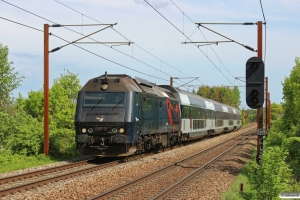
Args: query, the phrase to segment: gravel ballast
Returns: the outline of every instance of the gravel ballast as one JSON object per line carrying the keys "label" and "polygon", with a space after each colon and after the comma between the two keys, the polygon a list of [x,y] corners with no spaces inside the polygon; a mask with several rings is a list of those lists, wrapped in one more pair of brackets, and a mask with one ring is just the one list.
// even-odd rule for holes
{"label": "gravel ballast", "polygon": [[[184,158],[197,152],[219,143],[227,139],[235,136],[239,134],[243,131],[249,130],[252,128],[245,128],[245,129],[238,131],[221,135],[213,138],[202,141],[186,146],[140,159],[101,170],[88,174],[42,186],[31,190],[13,194],[6,196],[0,198],[3,199],[52,199],[86,199],[100,193],[108,190],[119,185],[130,181],[138,177],[149,173]],[[204,183],[209,190],[201,190],[205,187],[198,186],[199,193],[190,193],[189,199],[201,199],[199,195],[204,196],[208,192],[209,192],[206,199],[210,196],[215,197],[209,199],[220,199],[221,193],[227,191],[235,178],[236,173],[232,173],[225,170],[221,167],[217,167],[216,169],[210,169],[206,173],[208,182]],[[10,176],[16,174],[24,173],[29,171],[42,169],[47,167],[51,167],[68,163],[69,162],[60,162],[54,164],[16,171],[0,175],[0,177]],[[224,166],[229,166],[237,171],[242,168],[247,159],[245,157],[243,162],[234,161],[232,155],[227,161],[225,156],[224,159]],[[249,145],[256,141],[255,140],[247,143],[247,148],[253,149],[253,145]],[[233,154],[236,159],[243,159],[236,157],[238,155]],[[245,151],[243,146],[242,149]],[[208,188],[208,183],[210,184]]]}

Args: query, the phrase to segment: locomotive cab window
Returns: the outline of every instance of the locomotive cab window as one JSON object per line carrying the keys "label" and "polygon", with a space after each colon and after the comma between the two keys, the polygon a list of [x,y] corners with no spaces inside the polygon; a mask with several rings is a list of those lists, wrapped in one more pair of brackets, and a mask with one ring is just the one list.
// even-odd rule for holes
{"label": "locomotive cab window", "polygon": [[85,92],[84,96],[84,100],[83,107],[94,107],[92,106],[99,107],[108,107],[117,105],[119,107],[125,106],[125,92]]}

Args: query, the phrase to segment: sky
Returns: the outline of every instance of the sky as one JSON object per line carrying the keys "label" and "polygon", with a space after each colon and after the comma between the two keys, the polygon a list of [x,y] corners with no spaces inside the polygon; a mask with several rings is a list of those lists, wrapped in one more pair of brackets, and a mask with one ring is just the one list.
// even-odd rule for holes
{"label": "sky", "polygon": [[[259,0],[164,0],[82,0],[0,0],[0,43],[9,48],[9,61],[13,62],[12,66],[24,78],[21,86],[13,91],[13,95],[17,97],[19,93],[26,98],[29,91],[37,91],[43,88],[44,65],[43,67],[44,53],[43,30],[44,24],[80,25],[85,24],[117,24],[110,28],[98,31],[108,26],[82,26],[50,27],[50,32],[58,37],[50,36],[49,43],[49,50],[62,46],[94,32],[100,31],[80,41],[82,42],[133,42],[129,45],[95,44],[76,44],[82,48],[72,45],[68,45],[55,52],[49,54],[50,88],[55,80],[68,70],[77,75],[82,86],[90,79],[102,75],[107,71],[108,74],[124,74],[145,79],[152,83],[170,85],[170,77],[177,77],[174,81],[174,86],[191,91],[201,85],[216,86],[239,86],[241,94],[241,108],[249,109],[245,102],[245,65],[248,59],[258,54],[236,43],[230,42],[201,46],[197,43],[191,44],[181,44],[185,42],[226,41],[227,39],[196,25],[195,23],[237,23],[266,21],[263,31],[263,58],[265,65],[265,76],[268,77],[271,102],[282,103],[282,83],[295,65],[294,59],[300,56],[300,18],[299,13],[300,1],[292,0],[261,0],[263,11]],[[205,26],[241,44],[257,49],[257,25],[221,25],[207,24]],[[36,29],[29,28],[3,19],[4,18]]]}

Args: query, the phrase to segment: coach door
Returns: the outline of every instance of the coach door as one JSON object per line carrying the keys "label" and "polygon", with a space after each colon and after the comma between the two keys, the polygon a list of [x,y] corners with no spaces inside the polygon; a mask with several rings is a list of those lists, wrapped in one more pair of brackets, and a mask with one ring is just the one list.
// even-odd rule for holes
{"label": "coach door", "polygon": [[208,130],[212,128],[211,116],[211,112],[212,111],[208,110],[206,112],[206,118],[207,128]]}

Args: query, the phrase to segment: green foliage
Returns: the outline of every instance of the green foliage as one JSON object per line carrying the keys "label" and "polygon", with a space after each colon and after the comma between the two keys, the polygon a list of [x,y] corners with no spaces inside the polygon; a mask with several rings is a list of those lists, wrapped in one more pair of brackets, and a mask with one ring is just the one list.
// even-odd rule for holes
{"label": "green foliage", "polygon": [[271,104],[271,119],[272,121],[282,117],[284,112],[283,109],[282,104],[272,103]]}
{"label": "green foliage", "polygon": [[54,157],[64,158],[68,158],[76,155],[75,140],[74,130],[69,129],[59,128],[50,135],[49,142],[50,143],[49,154]]}
{"label": "green foliage", "polygon": [[13,154],[28,155],[37,155],[41,153],[41,149],[43,141],[43,125],[35,119],[30,116],[25,114],[24,112],[17,112],[12,116],[14,119],[14,123],[12,127],[12,130],[6,139],[7,141],[6,148],[11,150]]}
{"label": "green foliage", "polygon": [[[35,91],[28,92],[28,98],[24,98],[21,94],[16,100],[10,97],[12,90],[19,86],[23,77],[18,77],[18,72],[13,72],[14,68],[11,67],[12,62],[8,62],[8,47],[3,47],[0,43],[0,167],[0,173],[28,167],[46,163],[55,162],[49,158],[45,158],[41,153],[43,153],[43,139],[44,133],[43,129],[44,111],[44,95],[43,90]],[[77,94],[80,89],[79,80],[76,75],[66,70],[58,79],[54,80],[54,84],[50,90],[50,134],[49,138],[50,142],[50,155],[57,158],[70,158],[76,156],[74,137],[75,137],[74,126],[74,118]]]}
{"label": "green foliage", "polygon": [[286,138],[286,135],[282,132],[283,128],[282,120],[280,119],[278,119],[274,121],[273,120],[272,125],[268,133],[268,137],[266,141],[266,145],[269,146],[276,146],[281,147],[284,139]]}
{"label": "green foliage", "polygon": [[240,92],[238,88],[236,86],[232,89],[226,86],[216,86],[212,87],[206,86],[201,86],[198,91],[197,94],[206,98],[208,98],[216,101],[219,102],[238,108],[241,102],[240,97]]}
{"label": "green foliage", "polygon": [[287,159],[287,161],[290,166],[293,170],[293,173],[299,181],[300,177],[300,167],[299,169],[300,163],[300,137],[290,137],[283,141],[282,148],[287,151],[289,152]]}
{"label": "green foliage", "polygon": [[296,56],[295,60],[295,64],[296,64],[291,71],[290,77],[286,78],[282,84],[283,86],[283,95],[284,102],[283,104],[284,114],[283,118],[286,129],[290,129],[292,125],[297,125],[298,122],[300,122],[300,114],[299,116],[300,110],[300,58]]}
{"label": "green foliage", "polygon": [[21,96],[17,99],[18,105],[23,108],[26,112],[34,118],[36,118],[39,122],[43,121],[44,111],[44,95],[42,90],[38,90],[40,91],[30,91],[28,94],[28,98],[26,99],[22,99],[23,97]]}
{"label": "green foliage", "polygon": [[0,148],[4,148],[10,150],[13,154],[32,155],[36,155],[40,153],[40,148],[42,144],[42,136],[43,132],[42,129],[43,125],[33,118],[21,110],[17,110],[15,107],[11,106],[10,113],[0,112],[0,118],[1,116],[0,125],[0,136],[1,140],[0,144]]}
{"label": "green foliage", "polygon": [[250,167],[252,172],[255,172],[251,174],[249,180],[253,189],[256,190],[256,199],[280,199],[278,195],[281,192],[288,192],[292,190],[291,181],[292,174],[291,170],[288,165],[284,161],[288,154],[288,152],[283,150],[279,147],[269,147],[265,149],[262,160],[262,167],[258,166],[256,163],[252,163]]}
{"label": "green foliage", "polygon": [[[74,128],[74,117],[76,106],[77,94],[81,87],[77,75],[74,74],[67,70],[66,69],[65,74],[61,74],[60,78],[54,80],[54,83],[49,92],[49,101],[50,123],[50,133],[49,138],[50,142],[50,154],[61,157],[66,156],[75,155],[75,144],[74,139],[75,135]],[[38,91],[33,91],[29,92],[27,100],[20,96],[17,100],[18,106],[23,108],[31,117],[35,118],[39,122],[43,122],[44,114],[43,109],[44,102],[43,89]]]}
{"label": "green foliage", "polygon": [[8,110],[7,105],[11,99],[10,96],[11,92],[20,85],[23,78],[24,77],[18,77],[18,72],[13,72],[14,68],[10,66],[14,63],[8,61],[8,54],[9,50],[7,46],[3,46],[0,42],[0,110]]}

